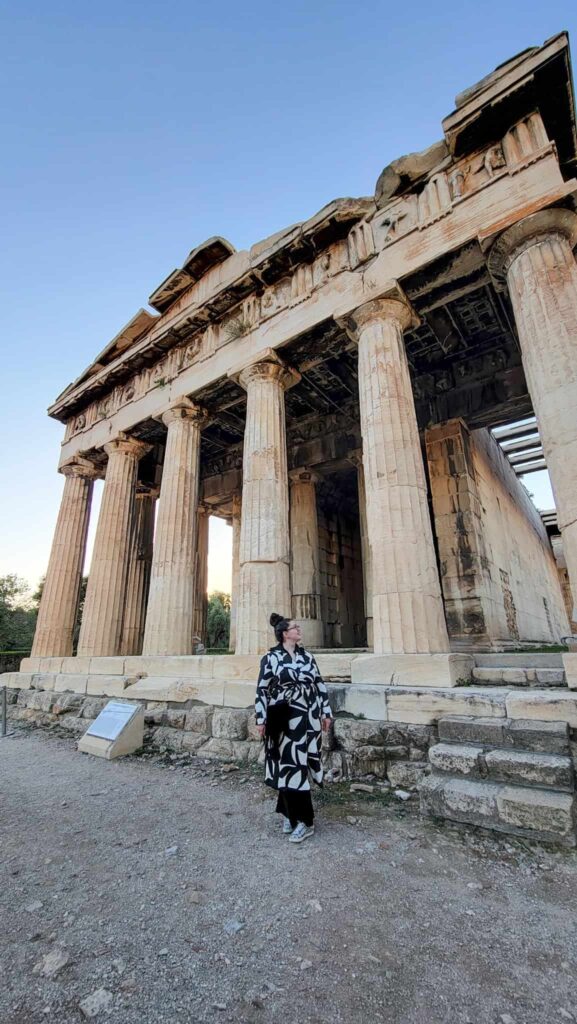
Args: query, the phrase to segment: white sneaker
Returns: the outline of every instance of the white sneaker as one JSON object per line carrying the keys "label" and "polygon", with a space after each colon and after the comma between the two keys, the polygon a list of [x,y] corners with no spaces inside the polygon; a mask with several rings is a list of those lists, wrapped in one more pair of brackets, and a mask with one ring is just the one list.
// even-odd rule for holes
{"label": "white sneaker", "polygon": [[296,827],[289,838],[289,842],[294,843],[300,843],[314,834],[314,825],[309,827],[302,823],[298,823]]}
{"label": "white sneaker", "polygon": [[283,817],[282,833],[285,835],[289,835],[293,833],[293,829],[289,819],[285,817]]}

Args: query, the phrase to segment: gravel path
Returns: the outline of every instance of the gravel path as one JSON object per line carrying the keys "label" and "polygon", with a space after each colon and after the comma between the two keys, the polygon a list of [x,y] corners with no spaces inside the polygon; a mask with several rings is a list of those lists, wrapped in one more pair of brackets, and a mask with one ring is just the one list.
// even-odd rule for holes
{"label": "gravel path", "polygon": [[295,848],[280,835],[269,793],[248,771],[226,772],[200,761],[170,767],[159,759],[132,758],[110,763],[76,753],[73,741],[21,730],[0,742],[1,811],[0,958],[0,1020],[9,1024],[82,1022],[91,1009],[79,1005],[96,990],[103,1007],[94,1019],[112,1024],[243,1022],[254,1024],[374,1024],[550,1024],[577,1019],[576,961],[577,957],[577,856],[421,821],[415,804],[343,794],[343,788],[326,789],[315,838]]}

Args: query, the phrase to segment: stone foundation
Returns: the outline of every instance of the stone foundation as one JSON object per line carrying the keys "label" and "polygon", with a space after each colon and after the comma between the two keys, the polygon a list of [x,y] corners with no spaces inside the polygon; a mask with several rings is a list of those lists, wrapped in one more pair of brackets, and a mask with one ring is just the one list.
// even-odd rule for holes
{"label": "stone foundation", "polygon": [[[388,779],[393,786],[415,789],[427,770],[428,748],[437,741],[436,726],[370,721],[342,715],[336,717],[332,731],[323,737],[323,759],[329,782],[369,775],[381,780]],[[252,710],[192,703],[141,701],[145,708],[145,744],[157,750],[194,754],[204,758],[245,763],[263,762],[263,748],[254,721]],[[108,701],[107,697],[96,698],[82,694],[29,689],[25,690],[8,689],[8,718],[38,728],[64,730],[74,737],[82,736]]]}

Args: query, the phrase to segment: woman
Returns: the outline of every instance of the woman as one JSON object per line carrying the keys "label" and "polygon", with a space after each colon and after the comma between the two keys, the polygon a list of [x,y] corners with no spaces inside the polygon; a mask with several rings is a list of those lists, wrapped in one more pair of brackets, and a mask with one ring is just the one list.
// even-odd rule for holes
{"label": "woman", "polygon": [[322,785],[323,773],[321,762],[321,730],[328,731],[332,716],[327,691],[313,656],[300,645],[301,629],[295,622],[273,612],[269,620],[274,629],[277,644],[262,658],[255,701],[256,722],[260,736],[265,739],[265,783],[278,791],[276,812],[284,816],[282,833],[290,835],[289,842],[300,843],[314,834],[314,814],[310,789],[310,776],[317,784]]}

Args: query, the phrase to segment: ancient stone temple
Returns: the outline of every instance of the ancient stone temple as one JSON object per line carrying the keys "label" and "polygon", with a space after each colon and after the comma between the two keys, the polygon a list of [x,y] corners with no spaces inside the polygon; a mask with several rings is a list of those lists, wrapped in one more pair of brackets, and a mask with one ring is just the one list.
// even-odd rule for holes
{"label": "ancient stone temple", "polygon": [[[277,609],[298,618],[326,676],[343,684],[342,706],[367,718],[405,723],[433,723],[444,712],[503,716],[512,709],[475,683],[476,655],[554,643],[571,634],[577,565],[577,151],[568,38],[563,34],[518,55],[457,97],[455,110],[442,121],[442,139],[426,151],[398,158],[381,172],[372,196],[334,200],[313,216],[239,252],[225,238],[213,237],[199,246],[151,293],[148,310],[141,309],[48,410],[65,428],[59,462],[64,488],[33,651],[13,685],[167,702],[197,700],[211,706],[249,708],[260,654],[273,643],[268,614]],[[193,657],[193,636],[204,629],[210,515],[223,517],[233,526],[231,657]],[[95,478],[105,482],[77,652],[72,639]],[[518,477],[547,466],[557,509],[544,523]],[[577,654],[568,653],[559,673],[577,688]],[[563,690],[564,715],[577,717],[574,695]]]}

